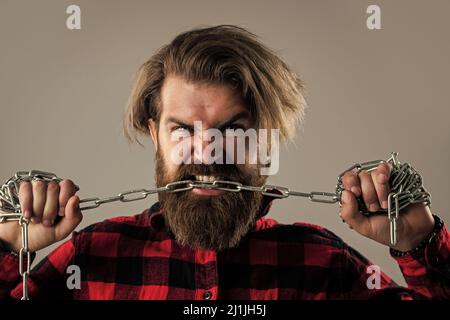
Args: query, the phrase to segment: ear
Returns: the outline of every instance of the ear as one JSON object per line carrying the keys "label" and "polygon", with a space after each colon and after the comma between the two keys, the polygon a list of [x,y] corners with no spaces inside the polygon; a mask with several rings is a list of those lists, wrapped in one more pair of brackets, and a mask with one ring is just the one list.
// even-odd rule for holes
{"label": "ear", "polygon": [[155,147],[156,151],[158,150],[158,146],[157,131],[157,127],[158,127],[156,123],[152,118],[148,119],[148,126],[151,137]]}

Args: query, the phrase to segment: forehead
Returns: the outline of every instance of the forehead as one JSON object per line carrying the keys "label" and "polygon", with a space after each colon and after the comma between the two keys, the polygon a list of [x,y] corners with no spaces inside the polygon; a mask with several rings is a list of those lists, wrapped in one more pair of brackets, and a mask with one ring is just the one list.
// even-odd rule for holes
{"label": "forehead", "polygon": [[193,121],[201,120],[207,123],[212,123],[221,119],[232,116],[237,113],[247,110],[246,105],[239,92],[228,85],[222,84],[211,84],[187,82],[183,77],[177,76],[169,76],[165,80],[161,90],[161,100],[162,104],[161,121],[173,116]]}

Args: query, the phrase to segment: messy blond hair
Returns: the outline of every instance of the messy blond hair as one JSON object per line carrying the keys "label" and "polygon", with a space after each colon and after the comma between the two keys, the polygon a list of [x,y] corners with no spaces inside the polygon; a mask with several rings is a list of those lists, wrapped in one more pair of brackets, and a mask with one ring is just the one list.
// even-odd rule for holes
{"label": "messy blond hair", "polygon": [[149,135],[148,122],[150,118],[158,123],[161,110],[160,92],[165,78],[170,75],[181,76],[190,82],[218,84],[228,84],[239,90],[258,128],[273,129],[279,129],[281,139],[293,139],[297,126],[301,123],[306,105],[304,95],[304,84],[296,74],[270,49],[260,42],[254,34],[240,27],[229,25],[221,25],[212,27],[200,28],[185,32],[179,35],[169,44],[162,47],[139,68],[128,102],[123,124],[124,134],[129,141],[140,143],[138,139],[139,134]]}

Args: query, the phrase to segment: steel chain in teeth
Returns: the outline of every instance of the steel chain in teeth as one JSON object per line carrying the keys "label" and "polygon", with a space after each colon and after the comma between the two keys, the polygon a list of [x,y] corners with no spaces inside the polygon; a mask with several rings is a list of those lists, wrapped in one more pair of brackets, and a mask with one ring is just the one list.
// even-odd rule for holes
{"label": "steel chain in teeth", "polygon": [[[361,214],[368,216],[374,214],[387,214],[390,224],[390,242],[393,247],[397,242],[397,221],[400,211],[409,205],[415,203],[421,203],[431,206],[431,195],[423,186],[423,178],[407,163],[401,164],[397,158],[398,154],[394,151],[387,160],[378,160],[355,164],[341,173],[338,177],[335,193],[314,191],[308,193],[293,191],[285,187],[273,185],[253,186],[244,185],[239,182],[223,180],[205,181],[187,180],[172,182],[162,187],[151,189],[137,189],[123,192],[115,196],[104,198],[93,197],[80,200],[80,207],[82,211],[96,208],[105,203],[118,202],[131,202],[145,199],[149,195],[161,192],[167,192],[174,193],[187,191],[196,188],[220,190],[230,192],[239,192],[243,191],[258,192],[264,195],[276,198],[285,198],[291,196],[308,198],[311,202],[330,203],[341,202],[341,196],[344,189],[342,179],[345,173],[351,171],[358,173],[363,170],[370,172],[376,169],[379,164],[386,162],[391,164],[392,170],[389,182],[390,190],[388,197],[388,208],[374,213],[368,211],[361,198],[357,198]],[[2,185],[0,189],[0,222],[17,221],[21,227],[22,239],[22,246],[18,254],[19,258],[19,270],[23,283],[23,293],[22,300],[29,300],[28,289],[28,279],[31,261],[28,246],[28,227],[29,221],[22,215],[18,194],[20,182],[27,181],[62,182],[61,178],[52,173],[36,170],[20,171]]]}

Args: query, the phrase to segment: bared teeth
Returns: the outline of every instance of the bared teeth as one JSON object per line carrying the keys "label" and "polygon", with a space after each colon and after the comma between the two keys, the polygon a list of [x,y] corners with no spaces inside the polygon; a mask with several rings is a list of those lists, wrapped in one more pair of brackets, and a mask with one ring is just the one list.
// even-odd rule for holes
{"label": "bared teeth", "polygon": [[195,177],[197,181],[208,182],[212,182],[216,180],[220,180],[222,178],[219,176],[211,176],[199,175],[195,175]]}

